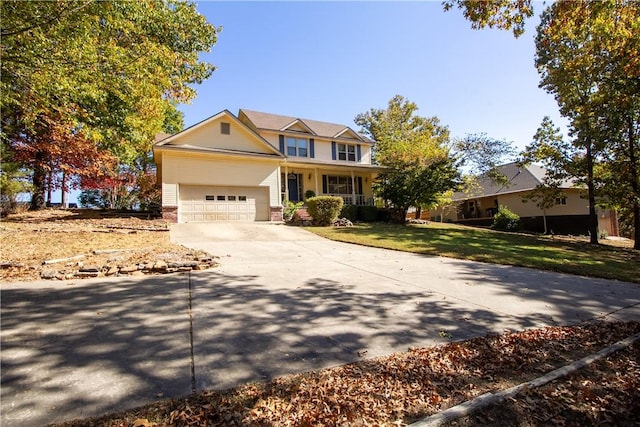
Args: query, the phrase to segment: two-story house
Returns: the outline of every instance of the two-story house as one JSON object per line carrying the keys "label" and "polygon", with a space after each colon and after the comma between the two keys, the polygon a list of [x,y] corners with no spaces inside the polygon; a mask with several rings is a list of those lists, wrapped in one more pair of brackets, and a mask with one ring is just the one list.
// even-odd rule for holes
{"label": "two-story house", "polygon": [[282,221],[283,201],[302,202],[310,190],[316,195],[333,195],[342,197],[346,204],[363,205],[373,203],[372,183],[380,169],[372,163],[372,141],[347,126],[336,124],[240,109],[238,117],[225,110],[174,135],[165,138],[154,144],[153,151],[158,173],[158,183],[162,189],[162,206],[163,218],[176,222],[202,222],[235,220],[256,221]]}

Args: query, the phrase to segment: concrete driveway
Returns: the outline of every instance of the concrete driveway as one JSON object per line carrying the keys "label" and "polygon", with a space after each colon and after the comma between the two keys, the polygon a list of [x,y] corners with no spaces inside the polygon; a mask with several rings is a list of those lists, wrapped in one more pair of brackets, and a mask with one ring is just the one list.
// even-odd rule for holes
{"label": "concrete driveway", "polygon": [[395,252],[328,241],[298,228],[262,223],[223,223],[215,224],[177,224],[171,228],[173,241],[219,255],[221,267],[207,271],[141,278],[95,279],[85,281],[2,284],[2,343],[1,425],[37,425],[128,408],[163,398],[183,396],[195,389],[224,388],[243,382],[326,367],[406,349],[513,329],[573,323],[596,318],[630,320],[640,320],[640,285]]}

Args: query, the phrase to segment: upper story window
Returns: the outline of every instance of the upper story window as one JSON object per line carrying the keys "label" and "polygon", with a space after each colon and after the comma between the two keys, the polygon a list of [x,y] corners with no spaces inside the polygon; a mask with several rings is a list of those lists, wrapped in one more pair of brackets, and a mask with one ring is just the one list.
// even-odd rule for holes
{"label": "upper story window", "polygon": [[566,205],[567,203],[567,198],[565,196],[561,196],[561,197],[556,198],[556,205]]}
{"label": "upper story window", "polygon": [[287,155],[289,156],[308,157],[308,148],[309,142],[307,139],[291,137],[286,137],[286,143]]}
{"label": "upper story window", "polygon": [[348,144],[337,144],[337,148],[338,160],[356,161],[356,146]]}
{"label": "upper story window", "polygon": [[230,135],[230,123],[222,122],[220,124],[220,130],[221,134],[228,135]]}

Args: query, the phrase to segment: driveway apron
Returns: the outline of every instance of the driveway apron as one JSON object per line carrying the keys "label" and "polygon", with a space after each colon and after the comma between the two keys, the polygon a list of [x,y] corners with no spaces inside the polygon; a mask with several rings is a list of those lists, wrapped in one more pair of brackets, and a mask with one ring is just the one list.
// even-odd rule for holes
{"label": "driveway apron", "polygon": [[640,285],[398,252],[328,241],[298,228],[265,223],[216,223],[212,224],[175,224],[171,230],[172,241],[220,256],[220,267],[211,270],[141,278],[93,279],[85,281],[2,284],[2,349],[1,420],[3,426],[38,425],[125,409],[164,398],[185,396],[195,389],[222,389],[248,381],[262,380],[289,373],[313,370],[423,346],[498,332],[552,325],[565,325],[593,319],[640,320]]}

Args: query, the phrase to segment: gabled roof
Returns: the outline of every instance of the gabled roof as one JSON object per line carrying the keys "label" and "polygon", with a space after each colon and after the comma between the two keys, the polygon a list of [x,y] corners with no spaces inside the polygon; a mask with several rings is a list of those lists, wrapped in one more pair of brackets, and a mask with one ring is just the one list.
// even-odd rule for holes
{"label": "gabled roof", "polygon": [[[156,137],[157,142],[156,142],[153,147],[173,146],[172,142],[195,130],[199,129],[216,120],[224,116],[235,122],[240,127],[246,131],[254,139],[277,157],[284,157],[280,152],[265,139],[240,120],[232,113],[226,109],[177,133],[166,137],[160,140]],[[187,145],[179,144],[189,149],[194,148]]]}
{"label": "gabled roof", "polygon": [[[284,131],[291,131],[309,133],[313,135],[317,135],[305,122],[299,119],[295,119],[294,121],[286,125],[279,130]],[[298,130],[301,129],[303,130]]]}
{"label": "gabled roof", "polygon": [[[479,191],[472,193],[474,194],[458,193],[454,194],[453,200],[461,200],[505,194],[521,192],[533,190],[538,186],[543,184],[546,174],[546,170],[539,166],[531,164],[527,165],[520,165],[514,162],[497,167],[498,172],[506,177],[508,183],[504,184],[495,182],[487,176],[482,176],[478,177]],[[570,188],[574,186],[571,181],[566,180],[561,183],[561,188]]]}
{"label": "gabled roof", "polygon": [[244,109],[240,109],[239,116],[242,120],[243,115],[250,122],[254,129],[280,131],[286,131],[290,127],[296,124],[300,125],[309,130],[312,135],[331,139],[344,138],[345,133],[353,136],[352,139],[356,139],[362,142],[373,143],[370,139],[363,135],[344,125],[280,115],[249,110]]}

